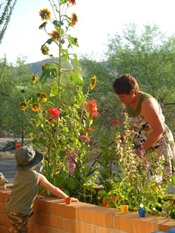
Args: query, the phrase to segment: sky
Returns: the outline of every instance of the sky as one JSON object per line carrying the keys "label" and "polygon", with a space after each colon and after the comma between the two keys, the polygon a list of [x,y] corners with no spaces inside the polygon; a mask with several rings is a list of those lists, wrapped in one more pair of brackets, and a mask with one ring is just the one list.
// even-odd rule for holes
{"label": "sky", "polygon": [[[154,25],[155,24],[159,27],[161,31],[170,34],[175,34],[175,27],[174,0],[105,0],[76,0],[76,6],[71,7],[71,11],[77,14],[78,18],[78,22],[73,29],[73,35],[77,37],[79,46],[75,51],[79,55],[84,55],[92,57],[97,60],[103,60],[109,39],[117,33],[121,33],[125,26],[130,23],[134,23],[140,27],[146,24]],[[45,32],[38,29],[39,25],[43,22],[39,15],[39,11],[44,8],[50,8],[49,0],[33,0],[27,1],[21,0],[17,0],[10,22],[2,42],[0,45],[0,58],[6,57],[8,62],[15,64],[18,58],[24,58],[27,64],[28,63],[36,62],[48,58],[39,51],[41,46],[48,38]],[[56,4],[58,0],[55,1]]]}

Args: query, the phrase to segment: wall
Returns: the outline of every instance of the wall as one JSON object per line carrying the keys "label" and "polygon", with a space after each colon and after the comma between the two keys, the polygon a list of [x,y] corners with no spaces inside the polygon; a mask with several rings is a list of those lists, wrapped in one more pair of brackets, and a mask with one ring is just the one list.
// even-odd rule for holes
{"label": "wall", "polygon": [[[34,208],[34,215],[30,218],[29,225],[29,233],[150,233],[159,230],[165,232],[175,226],[175,220],[167,218],[148,215],[144,218],[139,218],[137,212],[129,212],[123,215],[120,211],[113,208],[107,208],[80,202],[78,203],[71,203],[70,205],[66,205],[63,200],[55,198],[48,198],[44,199],[39,199],[35,201]],[[5,190],[0,190],[0,233],[6,233],[8,228],[10,225],[8,220],[5,214],[5,203],[8,199],[11,191],[7,189]]]}

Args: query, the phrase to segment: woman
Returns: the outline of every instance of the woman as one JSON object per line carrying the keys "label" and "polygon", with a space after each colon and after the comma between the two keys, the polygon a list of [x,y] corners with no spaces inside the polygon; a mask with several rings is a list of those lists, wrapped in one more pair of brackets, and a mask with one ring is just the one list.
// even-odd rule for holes
{"label": "woman", "polygon": [[135,146],[135,153],[139,156],[143,156],[149,161],[153,159],[158,165],[160,161],[163,161],[163,176],[155,177],[157,183],[163,180],[165,180],[171,175],[172,171],[172,160],[174,160],[175,153],[174,152],[174,139],[172,134],[169,128],[165,123],[165,119],[162,113],[162,109],[156,99],[150,95],[139,90],[139,86],[135,78],[129,74],[125,74],[117,78],[113,83],[113,88],[119,99],[126,107],[126,111],[128,114],[130,125],[134,132],[134,137],[133,141]]}

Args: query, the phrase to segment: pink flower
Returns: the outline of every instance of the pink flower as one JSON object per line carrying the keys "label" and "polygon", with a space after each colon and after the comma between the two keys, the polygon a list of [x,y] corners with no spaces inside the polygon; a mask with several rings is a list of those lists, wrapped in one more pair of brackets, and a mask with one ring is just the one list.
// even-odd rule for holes
{"label": "pink flower", "polygon": [[90,142],[90,138],[88,136],[84,135],[80,135],[79,139],[80,137],[80,140],[83,140],[84,138],[85,141]]}
{"label": "pink flower", "polygon": [[74,175],[75,170],[76,166],[75,162],[76,160],[77,154],[76,153],[72,153],[68,155],[68,159],[69,169],[69,175]]}

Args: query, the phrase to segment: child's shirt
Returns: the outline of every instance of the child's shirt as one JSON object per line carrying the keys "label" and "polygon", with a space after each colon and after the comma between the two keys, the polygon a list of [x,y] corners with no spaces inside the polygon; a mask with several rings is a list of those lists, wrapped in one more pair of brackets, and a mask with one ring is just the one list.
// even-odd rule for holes
{"label": "child's shirt", "polygon": [[29,215],[32,213],[32,209],[34,201],[36,197],[38,190],[38,172],[31,170],[17,170],[14,181],[14,186],[9,200],[7,201],[6,206],[9,209],[25,215]]}

